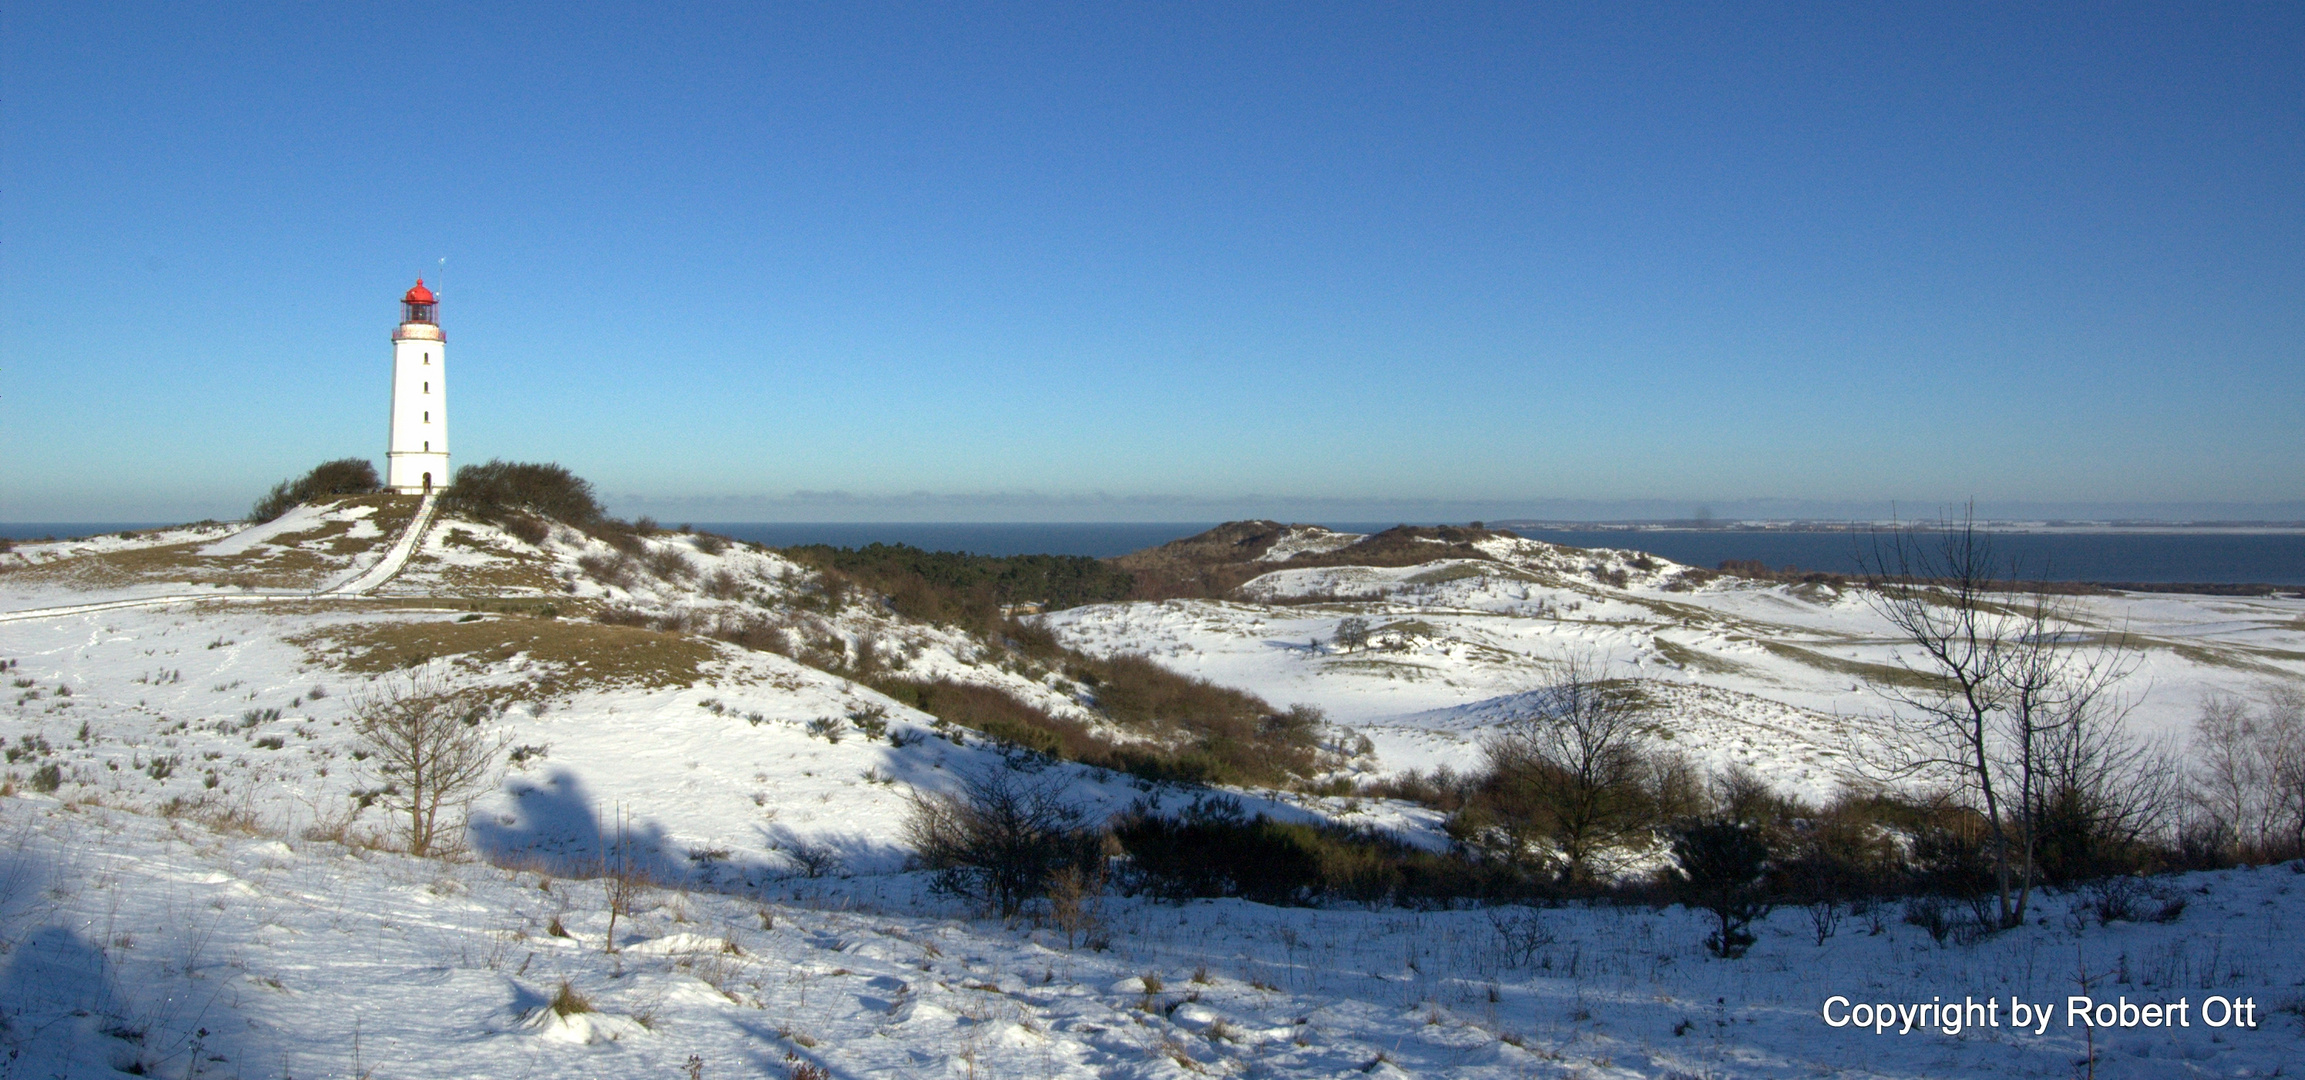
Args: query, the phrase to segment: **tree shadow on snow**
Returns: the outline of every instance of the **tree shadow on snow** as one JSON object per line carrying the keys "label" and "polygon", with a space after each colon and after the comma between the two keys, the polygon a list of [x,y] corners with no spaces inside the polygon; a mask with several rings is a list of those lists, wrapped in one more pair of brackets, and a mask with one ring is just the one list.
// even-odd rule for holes
{"label": "tree shadow on snow", "polygon": [[470,842],[483,857],[498,865],[528,867],[566,877],[592,877],[619,868],[653,880],[674,883],[687,877],[686,861],[676,856],[660,825],[626,816],[620,824],[618,808],[600,806],[573,771],[556,768],[540,784],[523,778],[508,780],[504,788],[515,804],[514,814],[473,818],[468,827]]}
{"label": "tree shadow on snow", "polygon": [[113,965],[104,951],[67,927],[48,924],[17,943],[0,975],[0,1045],[7,1060],[0,1075],[54,1076],[109,1075],[117,1071],[143,1075],[187,1052],[186,1038],[162,1029],[120,995]]}
{"label": "tree shadow on snow", "polygon": [[779,854],[775,861],[741,858],[722,850],[690,850],[673,842],[659,823],[629,816],[619,825],[616,807],[603,807],[574,772],[556,768],[540,783],[517,777],[505,785],[516,809],[506,816],[475,815],[467,829],[474,849],[494,865],[538,870],[562,877],[589,878],[621,869],[663,886],[748,895],[792,877],[818,877],[868,868],[901,868],[906,853],[855,834],[805,837],[786,829],[760,829],[761,845]]}

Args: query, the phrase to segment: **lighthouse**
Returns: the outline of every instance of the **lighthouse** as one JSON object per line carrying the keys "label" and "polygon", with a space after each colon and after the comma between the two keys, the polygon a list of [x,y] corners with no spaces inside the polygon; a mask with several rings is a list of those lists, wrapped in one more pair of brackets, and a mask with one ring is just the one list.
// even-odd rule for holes
{"label": "lighthouse", "polygon": [[386,484],[395,493],[426,494],[449,483],[449,459],[446,422],[444,364],[445,338],[436,320],[437,297],[420,279],[402,298],[402,321],[392,335],[394,357]]}

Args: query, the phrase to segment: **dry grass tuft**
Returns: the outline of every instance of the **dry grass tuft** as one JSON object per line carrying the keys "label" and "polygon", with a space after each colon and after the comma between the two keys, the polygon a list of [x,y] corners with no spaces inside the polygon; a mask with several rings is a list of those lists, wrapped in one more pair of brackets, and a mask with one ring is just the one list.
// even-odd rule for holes
{"label": "dry grass tuft", "polygon": [[594,1008],[589,999],[574,989],[570,982],[563,980],[548,1006],[555,1015],[565,1017],[575,1014],[593,1012]]}

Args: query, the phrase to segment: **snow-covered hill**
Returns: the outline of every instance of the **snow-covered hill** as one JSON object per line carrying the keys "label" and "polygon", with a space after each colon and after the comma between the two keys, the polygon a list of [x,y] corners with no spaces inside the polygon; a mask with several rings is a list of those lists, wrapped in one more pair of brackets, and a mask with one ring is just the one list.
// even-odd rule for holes
{"label": "snow-covered hill", "polygon": [[[2059,897],[2047,922],[1973,946],[1937,942],[1889,914],[1817,945],[1798,911],[1780,912],[1746,961],[1706,959],[1694,917],[1675,908],[1372,912],[1107,898],[1094,949],[1050,927],[981,920],[904,869],[907,800],[980,770],[1022,768],[1054,778],[1091,815],[1188,802],[1193,790],[1009,753],[858,682],[869,671],[995,687],[1054,715],[1109,728],[1091,686],[963,629],[911,620],[774,552],[672,531],[611,541],[560,527],[532,543],[481,521],[440,517],[396,577],[371,597],[311,596],[377,563],[415,502],[372,497],[299,510],[253,530],[197,527],[14,548],[0,572],[6,609],[206,590],[230,598],[0,623],[6,784],[0,806],[0,1077],[143,1075],[782,1076],[813,1062],[836,1076],[1517,1076],[2067,1075],[2082,1033],[1858,1036],[1814,1017],[1823,993],[1912,998],[1974,993],[2058,1001],[2084,967],[2107,993],[2256,995],[2263,1009],[2294,1008],[2305,967],[2290,929],[2305,910],[2305,877],[2273,869],[2159,882],[2148,909],[2188,902],[2173,925],[2065,918],[2084,897]],[[1491,535],[1436,539],[1438,559],[1414,562],[1416,537],[1388,536],[1373,566],[1330,564],[1369,539],[1277,526],[1248,530],[1240,598],[1089,605],[1046,618],[1063,641],[1095,654],[1131,653],[1281,702],[1311,702],[1370,738],[1375,752],[1343,766],[1366,775],[1474,761],[1482,737],[1571,650],[1588,649],[1651,693],[1673,745],[1713,765],[1744,764],[1785,787],[1821,797],[1886,704],[1869,681],[1898,677],[1890,645],[1867,607],[1826,587],[1715,579],[1636,552],[1588,552]],[[460,854],[444,860],[389,855],[349,711],[372,688],[421,670],[472,692],[514,751],[502,783],[475,802]],[[2140,718],[2178,731],[2203,691],[2305,674],[2305,600],[2085,597],[2082,616],[2145,642]],[[2258,1029],[2120,1033],[2100,1075],[2240,1075],[2288,1061],[2300,1030],[2291,1012]],[[1240,790],[1250,810],[1366,825],[1440,843],[1437,812],[1388,800]],[[610,947],[599,863],[619,834],[655,886]],[[1351,616],[1371,624],[1370,645],[1342,653],[1328,643]],[[559,1016],[546,1007],[563,981],[595,1008]]]}
{"label": "snow-covered hill", "polygon": [[[1181,671],[1253,690],[1274,701],[1309,701],[1375,740],[1384,770],[1473,765],[1484,733],[1521,695],[1551,683],[1564,656],[1597,656],[1613,677],[1635,679],[1670,703],[1656,715],[1676,747],[1714,764],[1742,763],[1781,786],[1819,798],[1839,783],[1848,751],[1875,736],[1894,705],[1879,689],[1912,681],[1889,627],[1857,594],[1828,584],[1759,582],[1699,572],[1640,552],[1574,549],[1500,536],[1474,543],[1488,557],[1397,566],[1320,566],[1264,571],[1237,587],[1238,600],[1185,600],[1084,606],[1048,618],[1067,644],[1098,654],[1144,652]],[[2085,630],[2127,635],[2143,661],[2121,688],[2138,705],[2131,720],[2142,733],[2181,742],[2205,695],[2253,692],[2269,680],[2305,681],[2305,600],[2297,597],[2205,597],[2138,593],[2070,597],[2072,620]],[[1333,644],[1346,619],[1365,620],[1373,633],[1368,646],[1349,650]],[[1334,557],[1336,537],[1309,536],[1297,526],[1285,542]]]}

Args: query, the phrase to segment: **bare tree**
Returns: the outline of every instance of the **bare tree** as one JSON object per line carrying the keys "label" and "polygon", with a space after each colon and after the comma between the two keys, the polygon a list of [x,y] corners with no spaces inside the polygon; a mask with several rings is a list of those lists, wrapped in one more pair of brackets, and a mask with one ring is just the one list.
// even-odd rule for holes
{"label": "bare tree", "polygon": [[352,730],[369,759],[368,768],[387,784],[380,801],[404,817],[407,846],[411,854],[426,855],[437,847],[443,810],[463,807],[490,779],[498,755],[509,742],[509,736],[489,729],[490,709],[476,694],[452,691],[439,673],[427,670],[377,681],[355,695],[352,711]]}
{"label": "bare tree", "polygon": [[2133,704],[2115,689],[2137,667],[2137,653],[2123,634],[2083,632],[2065,604],[2041,585],[2023,586],[2021,565],[2001,557],[1969,511],[1959,518],[1877,534],[1867,561],[1867,603],[1893,627],[1902,645],[1896,659],[1915,678],[1880,690],[1902,708],[1893,715],[1901,734],[1877,760],[1891,776],[1941,779],[1968,795],[1985,822],[1999,926],[2019,925],[2040,875],[2040,844],[2058,825],[2082,827],[2084,836],[2157,827],[2168,805],[2167,786],[2149,784],[2151,749],[2131,741],[2122,726]]}
{"label": "bare tree", "polygon": [[2269,684],[2261,690],[2257,702],[2223,692],[2205,699],[2195,723],[2195,800],[2236,856],[2251,861],[2305,852],[2305,691],[2291,684]]}
{"label": "bare tree", "polygon": [[1516,859],[1551,860],[1562,883],[1589,881],[1605,853],[1650,834],[1659,821],[1654,788],[1674,770],[1659,770],[1644,751],[1648,739],[1645,702],[1628,687],[1607,684],[1601,663],[1588,653],[1563,660],[1561,679],[1541,693],[1484,746],[1490,766],[1466,823],[1487,837],[1484,846]]}
{"label": "bare tree", "polygon": [[1946,774],[1976,796],[1989,827],[2002,922],[2012,917],[2008,822],[1997,770],[1993,768],[1994,716],[2004,707],[2006,647],[2015,636],[2016,617],[1993,597],[1998,562],[1988,535],[1967,515],[1957,525],[1947,519],[1934,534],[1919,525],[1876,536],[1867,564],[1867,603],[1892,626],[1902,642],[1919,650],[1918,661],[1899,651],[1898,661],[1919,677],[1916,689],[1887,684],[1883,693],[1906,708],[1910,737],[1888,747],[1887,770],[1901,776],[1928,773]]}
{"label": "bare tree", "polygon": [[2038,587],[2009,598],[2018,615],[2015,638],[2007,644],[2001,680],[2006,692],[1995,763],[2010,778],[2018,797],[2015,812],[2017,894],[2008,919],[2022,923],[2032,890],[2043,881],[2047,854],[2062,877],[2091,876],[2108,868],[2105,859],[2163,830],[2180,794],[2176,770],[2161,747],[2134,739],[2125,727],[2136,702],[2118,689],[2142,659],[2124,633],[2085,632],[2063,601]]}
{"label": "bare tree", "polygon": [[1335,643],[1349,652],[1358,650],[1368,645],[1372,633],[1368,619],[1358,616],[1352,616],[1339,621],[1334,636]]}
{"label": "bare tree", "polygon": [[2285,823],[2291,844],[2290,853],[2305,858],[2305,689],[2293,684],[2270,686],[2266,693],[2266,729],[2275,795],[2276,821]]}

